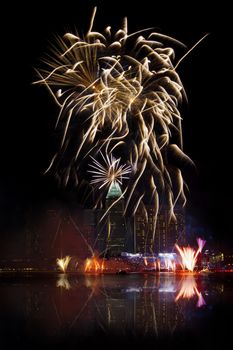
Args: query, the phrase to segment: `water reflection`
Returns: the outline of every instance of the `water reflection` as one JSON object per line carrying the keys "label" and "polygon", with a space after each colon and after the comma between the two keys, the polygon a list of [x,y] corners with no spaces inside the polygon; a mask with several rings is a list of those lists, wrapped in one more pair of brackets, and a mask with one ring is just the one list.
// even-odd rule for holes
{"label": "water reflection", "polygon": [[[61,299],[56,301],[60,307],[56,306],[57,314],[64,315],[62,308],[66,308],[66,304],[70,302],[69,298],[73,299],[73,292],[77,298],[73,305],[76,310],[76,314],[69,318],[69,329],[75,328],[79,330],[86,321],[95,328],[100,329],[106,333],[117,333],[123,335],[130,333],[148,335],[159,335],[160,332],[172,332],[178,327],[183,325],[184,316],[182,308],[174,302],[178,284],[175,276],[150,277],[146,278],[122,276],[117,277],[111,276],[93,277],[95,276],[87,276],[82,280],[69,278],[69,276],[63,274],[59,276],[57,284],[63,292]],[[82,296],[82,304],[78,301]]]}
{"label": "water reflection", "polygon": [[191,275],[181,276],[174,274],[115,276],[72,276],[65,274],[59,274],[56,279],[39,280],[29,279],[11,284],[2,282],[0,286],[1,294],[0,309],[8,315],[13,314],[17,309],[17,317],[21,317],[26,325],[25,332],[30,333],[38,329],[46,336],[60,337],[66,335],[85,336],[100,332],[104,334],[114,334],[124,336],[153,336],[158,337],[175,333],[184,330],[191,325],[195,327],[195,320],[199,314],[200,319],[205,317],[209,305],[224,292],[225,283],[213,280],[210,284],[208,275],[204,277]]}
{"label": "water reflection", "polygon": [[[201,292],[199,291],[198,282],[193,275],[181,276],[177,276],[173,274],[162,274],[154,276],[141,277],[129,276],[103,276],[99,277],[91,276],[86,276],[83,280],[72,278],[68,275],[62,273],[58,278],[56,286],[65,291],[70,291],[67,295],[63,293],[62,296],[63,307],[70,299],[75,292],[77,298],[74,305],[77,311],[76,315],[68,321],[71,329],[89,318],[89,322],[94,322],[96,327],[106,332],[116,332],[122,334],[130,332],[147,334],[172,333],[176,330],[184,327],[185,313],[188,312],[189,305],[181,303],[182,299],[189,299],[197,298],[196,306],[199,307],[206,305]],[[82,302],[78,307],[78,300],[81,295]],[[57,314],[59,308],[56,306]],[[82,298],[86,296],[85,300]]]}
{"label": "water reflection", "polygon": [[58,278],[56,284],[57,287],[60,287],[65,289],[68,290],[71,288],[70,281],[69,283],[68,276],[65,274],[60,274]]}
{"label": "water reflection", "polygon": [[[197,283],[195,279],[194,275],[186,275],[182,276],[178,282],[174,275],[169,275],[161,280],[159,275],[154,279],[150,280],[148,285],[148,279],[145,279],[143,285],[137,286],[130,286],[122,290],[126,293],[139,293],[149,289],[152,291],[156,290],[160,293],[177,293],[174,299],[176,303],[180,299],[191,299],[197,296],[198,300],[196,306],[200,307],[206,304],[201,292],[198,290]],[[58,276],[56,286],[68,290],[71,288],[71,285],[69,281],[69,276],[66,274],[62,274]],[[97,284],[93,284],[93,279],[89,277],[86,277],[86,285],[91,288],[94,288],[94,293],[97,286]],[[99,283],[103,281],[103,277],[97,280]],[[73,288],[75,288],[75,280],[72,287]]]}
{"label": "water reflection", "polygon": [[197,283],[193,275],[189,275],[182,278],[179,284],[179,292],[174,300],[177,301],[180,299],[190,299],[195,297],[196,295],[198,299],[196,306],[198,307],[201,307],[206,304],[201,292],[198,290]]}

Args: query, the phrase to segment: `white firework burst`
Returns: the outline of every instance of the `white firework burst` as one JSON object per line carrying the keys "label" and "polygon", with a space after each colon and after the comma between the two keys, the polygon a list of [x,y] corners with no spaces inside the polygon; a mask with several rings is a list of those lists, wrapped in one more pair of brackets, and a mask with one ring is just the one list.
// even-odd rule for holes
{"label": "white firework burst", "polygon": [[129,179],[129,175],[131,172],[131,166],[124,165],[120,164],[121,158],[116,159],[112,154],[104,154],[100,152],[103,162],[101,163],[91,156],[93,163],[88,165],[93,169],[87,171],[92,174],[91,184],[96,186],[100,189],[104,187],[110,187],[112,183],[117,183],[122,185],[122,179]]}

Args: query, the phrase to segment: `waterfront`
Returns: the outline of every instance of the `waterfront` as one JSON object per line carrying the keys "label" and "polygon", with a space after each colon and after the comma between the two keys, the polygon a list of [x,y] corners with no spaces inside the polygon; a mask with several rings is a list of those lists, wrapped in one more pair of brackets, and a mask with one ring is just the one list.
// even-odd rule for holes
{"label": "waterfront", "polygon": [[195,346],[199,348],[219,344],[231,339],[233,303],[233,274],[179,275],[171,273],[160,273],[160,274],[113,276],[80,276],[60,274],[41,277],[37,276],[2,276],[0,283],[1,297],[0,301],[1,317],[1,344],[7,349],[17,345],[34,348],[46,345],[63,345],[67,348],[76,349],[79,344],[91,345],[95,344],[104,347],[120,345],[144,344],[168,346],[172,344],[179,346],[190,342],[189,347]]}

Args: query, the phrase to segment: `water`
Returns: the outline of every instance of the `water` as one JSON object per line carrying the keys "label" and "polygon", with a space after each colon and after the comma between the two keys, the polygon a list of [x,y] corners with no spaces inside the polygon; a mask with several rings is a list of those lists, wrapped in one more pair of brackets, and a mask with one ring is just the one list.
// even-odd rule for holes
{"label": "water", "polygon": [[170,348],[175,346],[189,349],[195,347],[206,349],[218,345],[222,347],[225,342],[233,340],[233,278],[232,274],[218,275],[176,275],[163,273],[159,275],[93,276],[76,276],[62,275],[42,277],[0,277],[0,331],[1,349],[9,349],[21,346],[32,349],[38,347],[58,345],[66,349],[76,349],[90,346],[108,348],[131,348],[136,345],[153,347]]}

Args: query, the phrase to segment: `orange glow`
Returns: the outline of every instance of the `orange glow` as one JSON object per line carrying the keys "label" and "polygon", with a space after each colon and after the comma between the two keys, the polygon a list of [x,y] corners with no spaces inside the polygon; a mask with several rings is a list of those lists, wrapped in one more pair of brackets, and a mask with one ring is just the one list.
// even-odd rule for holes
{"label": "orange glow", "polygon": [[87,259],[86,260],[84,270],[86,272],[103,272],[104,268],[104,262],[103,260],[101,261],[94,256],[94,257]]}

